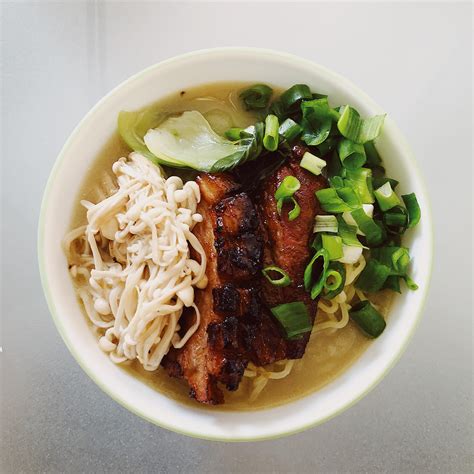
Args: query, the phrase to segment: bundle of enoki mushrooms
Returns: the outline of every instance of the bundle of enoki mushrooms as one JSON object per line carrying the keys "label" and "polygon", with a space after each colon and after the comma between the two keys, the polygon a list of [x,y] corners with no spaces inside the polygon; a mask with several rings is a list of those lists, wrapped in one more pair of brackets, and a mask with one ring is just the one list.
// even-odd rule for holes
{"label": "bundle of enoki mushrooms", "polygon": [[[138,359],[146,370],[156,370],[171,346],[182,347],[199,326],[200,313],[194,302],[194,287],[201,288],[206,286],[206,254],[192,231],[193,226],[203,218],[196,211],[200,196],[199,186],[193,181],[184,182],[177,176],[165,178],[160,168],[138,153],[131,153],[128,159],[123,157],[114,163],[112,169],[116,179],[116,184],[111,180],[98,203],[80,201],[87,210],[87,224],[72,231],[65,238],[64,245],[72,276],[89,319],[98,332],[100,348],[109,354],[114,363]],[[195,321],[183,337],[179,336],[179,320],[184,307],[193,307],[196,314]],[[199,257],[199,261],[190,257],[191,247]]]}

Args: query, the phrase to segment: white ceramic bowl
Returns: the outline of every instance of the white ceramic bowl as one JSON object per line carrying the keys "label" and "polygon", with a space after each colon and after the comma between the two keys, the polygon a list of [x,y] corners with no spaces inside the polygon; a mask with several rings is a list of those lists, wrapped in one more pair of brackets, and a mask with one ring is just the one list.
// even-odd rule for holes
{"label": "white ceramic bowl", "polygon": [[137,109],[176,91],[205,83],[231,80],[269,83],[284,87],[306,82],[313,90],[329,94],[332,104],[352,104],[364,115],[380,114],[384,111],[364,93],[344,78],[317,64],[291,55],[268,50],[241,48],[225,48],[199,51],[170,59],[153,66],[128,79],[103,98],[83,119],[66,142],[52,170],[44,195],[39,226],[38,252],[43,288],[55,323],[68,348],[86,373],[110,396],[129,410],[158,425],[180,433],[202,438],[229,441],[245,441],[273,438],[300,431],[329,419],[355,403],[379,382],[401,355],[417,324],[428,288],[431,270],[433,238],[428,198],[418,167],[404,138],[388,115],[377,145],[390,175],[400,180],[400,192],[416,192],[423,214],[421,222],[413,233],[406,236],[413,258],[413,277],[420,287],[418,291],[406,291],[396,299],[386,330],[348,371],[319,391],[284,406],[254,412],[229,412],[205,410],[182,405],[155,391],[112,363],[99,348],[76,299],[61,246],[61,240],[68,229],[79,188],[96,155],[115,129],[118,111]]}

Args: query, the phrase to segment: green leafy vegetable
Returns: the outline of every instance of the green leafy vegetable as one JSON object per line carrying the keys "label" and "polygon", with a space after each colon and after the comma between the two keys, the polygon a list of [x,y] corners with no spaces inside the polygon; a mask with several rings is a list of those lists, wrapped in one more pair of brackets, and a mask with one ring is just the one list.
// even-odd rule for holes
{"label": "green leafy vegetable", "polygon": [[243,101],[244,105],[247,110],[257,110],[266,109],[270,101],[273,91],[270,87],[264,84],[256,84],[240,93],[239,97]]}
{"label": "green leafy vegetable", "polygon": [[282,326],[288,339],[295,339],[300,337],[304,334],[311,331],[312,327],[311,319],[310,319],[306,305],[302,302],[297,301],[295,302],[287,303],[271,308],[272,313]]}
{"label": "green leafy vegetable", "polygon": [[183,166],[206,172],[220,172],[232,169],[243,162],[254,159],[260,154],[263,135],[263,124],[259,122],[241,131],[239,141],[230,141],[218,135],[214,132],[205,118],[198,111],[187,111],[176,117],[169,117],[156,128],[148,130],[144,137],[144,142],[151,153],[170,166]]}
{"label": "green leafy vegetable", "polygon": [[362,119],[357,111],[353,108],[347,105],[345,106],[337,124],[339,130],[342,135],[355,143],[362,144],[372,141],[378,136],[384,123],[385,115],[379,115],[366,119]]}

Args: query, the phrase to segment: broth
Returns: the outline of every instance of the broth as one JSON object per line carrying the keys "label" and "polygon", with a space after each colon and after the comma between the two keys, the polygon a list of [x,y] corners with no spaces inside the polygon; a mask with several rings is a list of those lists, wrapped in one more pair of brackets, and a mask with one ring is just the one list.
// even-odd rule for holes
{"label": "broth", "polygon": [[[304,357],[296,362],[290,374],[283,379],[277,380],[271,379],[254,402],[249,402],[252,380],[244,376],[237,392],[225,391],[225,404],[210,408],[196,402],[188,397],[188,386],[184,381],[169,377],[161,368],[155,372],[147,372],[137,360],[124,363],[120,366],[155,389],[179,402],[204,409],[239,410],[255,410],[283,404],[298,399],[327,385],[353,364],[369,345],[370,341],[351,321],[346,327],[337,330],[331,329],[313,334],[308,344]],[[249,84],[239,83],[219,83],[206,85],[175,93],[153,105],[163,112],[163,117],[186,110],[197,110],[203,113],[216,131],[220,133],[233,126],[245,127],[257,121],[255,115],[242,109],[239,103],[238,92]],[[96,202],[101,198],[99,189],[109,189],[111,185],[111,166],[119,158],[127,155],[130,151],[116,131],[98,156],[88,173],[80,190],[71,224],[71,229],[86,223],[86,211],[80,203],[81,198]],[[388,312],[391,296],[382,292],[376,298],[384,314]]]}

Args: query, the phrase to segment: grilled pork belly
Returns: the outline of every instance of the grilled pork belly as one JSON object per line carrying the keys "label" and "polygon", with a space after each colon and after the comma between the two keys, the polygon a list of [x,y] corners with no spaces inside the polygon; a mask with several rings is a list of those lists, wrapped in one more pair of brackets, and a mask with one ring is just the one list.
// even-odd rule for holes
{"label": "grilled pork belly", "polygon": [[[194,232],[206,251],[208,284],[205,290],[196,290],[195,302],[202,314],[199,328],[182,349],[171,349],[162,364],[171,376],[184,378],[190,386],[190,395],[200,402],[210,404],[223,403],[223,395],[219,382],[231,390],[237,389],[248,361],[260,366],[280,360],[303,357],[309,334],[297,340],[287,340],[280,325],[270,312],[270,308],[280,304],[296,301],[304,301],[313,320],[316,312],[316,302],[310,299],[303,286],[303,274],[310,257],[310,242],[315,215],[321,212],[314,192],[326,186],[325,178],[315,176],[298,165],[302,149],[296,148],[292,157],[263,181],[257,195],[253,196],[254,204],[248,194],[240,191],[239,186],[228,174],[198,176],[202,199],[197,209],[203,216],[203,222],[195,226]],[[292,222],[288,222],[288,210],[285,205],[280,216],[277,211],[274,194],[281,181],[288,175],[294,176],[302,183],[295,196],[301,208],[300,216]],[[261,270],[267,265],[275,265],[285,270],[291,277],[293,284],[284,288],[272,286],[262,275]],[[186,315],[182,315],[183,329],[186,330]]]}
{"label": "grilled pork belly", "polygon": [[199,328],[182,349],[176,350],[172,349],[162,363],[170,375],[182,377],[189,383],[191,396],[201,403],[214,404],[223,402],[223,392],[218,386],[219,381],[230,390],[236,390],[248,361],[240,340],[239,319],[250,314],[256,317],[260,310],[258,303],[257,290],[254,289],[262,267],[262,241],[257,229],[259,224],[255,207],[246,193],[238,193],[239,186],[227,175],[213,175],[203,174],[198,177],[202,198],[197,210],[203,215],[203,221],[194,227],[194,233],[204,247],[207,258],[207,270],[208,284],[205,290],[196,290],[195,303],[200,310],[201,320]]}

